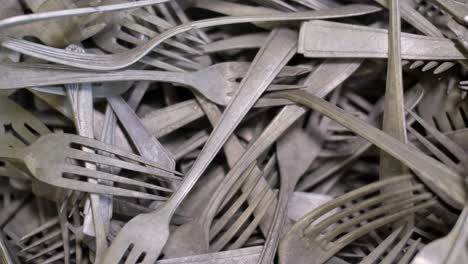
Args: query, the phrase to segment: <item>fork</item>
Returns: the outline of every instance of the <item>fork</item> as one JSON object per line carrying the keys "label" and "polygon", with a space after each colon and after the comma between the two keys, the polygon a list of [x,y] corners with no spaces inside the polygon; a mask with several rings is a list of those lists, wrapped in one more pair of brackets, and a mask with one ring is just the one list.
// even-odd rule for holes
{"label": "fork", "polygon": [[[390,188],[387,193],[380,193],[380,190],[409,180],[411,176],[401,176],[379,181],[362,187],[345,194],[321,206],[309,213],[295,224],[291,230],[287,233],[280,243],[279,256],[279,263],[306,263],[312,261],[312,263],[324,263],[343,248],[355,240],[371,231],[399,220],[409,214],[431,206],[436,203],[431,194],[425,191],[422,184],[415,185],[401,189]],[[416,193],[411,198],[400,194],[409,192]],[[331,210],[340,208],[337,212]],[[408,203],[413,205],[407,207]]]}
{"label": "fork", "polygon": [[[86,178],[107,180],[124,184],[157,190],[164,192],[171,192],[171,190],[150,184],[108,173],[92,170],[79,166],[79,164],[70,164],[68,160],[75,160],[97,164],[103,164],[128,170],[153,175],[169,179],[178,179],[179,173],[162,168],[159,164],[147,160],[137,155],[120,150],[120,149],[96,140],[68,134],[48,134],[40,138],[31,145],[24,148],[2,148],[0,157],[24,162],[34,177],[39,180],[54,186],[86,192],[106,194],[160,200],[166,199],[160,196],[142,192],[130,190],[123,188],[91,183],[74,178],[68,174]],[[88,152],[81,150],[81,147],[102,151],[149,166],[148,167],[122,160]],[[54,153],[50,153],[50,148],[54,149]],[[49,155],[44,155],[44,153],[49,153]]]}
{"label": "fork", "polygon": [[243,23],[247,22],[290,21],[317,19],[322,19],[363,15],[376,12],[380,10],[378,7],[366,5],[348,5],[346,6],[317,11],[277,14],[231,17],[225,17],[201,20],[173,27],[165,31],[142,45],[131,50],[111,55],[98,55],[82,54],[78,55],[74,53],[22,40],[6,37],[2,37],[2,46],[22,53],[31,56],[49,61],[80,68],[99,70],[114,70],[123,68],[134,64],[163,42],[168,39],[179,34],[195,29],[199,29],[208,27],[226,25]]}
{"label": "fork", "polygon": [[[413,170],[418,172],[417,174],[422,181],[426,184],[442,199],[456,208],[462,208],[464,203],[465,192],[462,184],[463,180],[459,174],[448,168],[438,161],[422,153],[413,146],[403,144],[399,141],[352,115],[348,114],[325,101],[310,94],[305,91],[289,91],[285,92],[276,92],[270,96],[288,99],[305,105],[325,115],[351,130],[393,156],[397,158],[408,167]],[[447,175],[447,177],[441,178],[436,175]]]}
{"label": "fork", "polygon": [[[38,86],[79,83],[140,80],[151,81],[171,82],[188,86],[200,93],[217,104],[226,105],[230,102],[234,93],[239,89],[239,84],[235,80],[245,76],[248,64],[232,62],[227,62],[214,65],[195,72],[187,73],[156,71],[128,70],[104,73],[95,73],[64,68],[60,66],[21,64],[0,65],[0,70],[5,73],[5,79],[0,86],[0,89],[23,88],[33,86]],[[274,84],[269,86],[269,90],[296,89],[302,87],[295,85],[276,85]],[[294,74],[302,74],[310,71],[304,66],[304,70],[295,72]],[[280,76],[290,75],[286,69]],[[23,76],[19,80],[17,76]]]}
{"label": "fork", "polygon": [[88,14],[109,12],[129,9],[152,5],[169,1],[170,0],[140,0],[142,1],[124,3],[120,4],[107,5],[94,7],[88,7],[45,12],[33,14],[21,15],[7,18],[0,20],[0,29],[4,29],[18,25],[26,24],[39,21],[54,19],[65,17],[83,15]]}
{"label": "fork", "polygon": [[[283,29],[279,29],[272,32],[269,40],[259,52],[242,82],[238,91],[225,110],[221,119],[211,134],[204,147],[179,188],[167,202],[153,213],[149,214],[141,214],[131,220],[124,226],[115,239],[106,255],[105,261],[109,263],[115,263],[121,260],[126,251],[130,251],[125,263],[134,263],[142,257],[141,263],[152,263],[156,261],[169,235],[169,221],[177,208],[212,160],[244,116],[282,68],[296,52],[297,37],[295,32]],[[138,233],[145,232],[144,238]],[[147,234],[151,229],[151,235]]]}

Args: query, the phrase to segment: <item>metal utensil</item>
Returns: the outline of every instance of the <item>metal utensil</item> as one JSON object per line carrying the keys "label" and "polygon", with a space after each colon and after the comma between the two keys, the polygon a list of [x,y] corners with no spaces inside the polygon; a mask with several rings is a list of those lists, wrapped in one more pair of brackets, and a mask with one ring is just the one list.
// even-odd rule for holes
{"label": "metal utensil", "polygon": [[[84,71],[78,71],[74,69],[44,65],[25,65],[15,64],[5,65],[1,70],[5,72],[5,76],[4,88],[8,89],[29,87],[33,85],[38,86],[80,83],[141,80],[150,81],[170,82],[187,86],[200,93],[212,101],[222,105],[227,105],[230,101],[232,97],[239,88],[239,84],[235,81],[244,76],[247,68],[245,63],[220,63],[195,72],[189,73],[154,71],[131,70],[103,73],[95,73]],[[296,85],[273,85],[269,87],[270,90],[287,89],[296,89],[300,87]],[[307,73],[306,68],[303,72],[299,72],[296,74]],[[23,78],[16,78],[21,75]]]}
{"label": "metal utensil", "polygon": [[[34,177],[39,180],[58,187],[67,188],[80,191],[142,198],[159,200],[165,198],[153,194],[116,187],[84,182],[72,177],[65,177],[67,174],[78,175],[82,177],[107,180],[161,191],[170,192],[170,190],[151,184],[108,173],[87,169],[76,164],[70,164],[63,158],[74,159],[86,162],[103,164],[148,174],[160,176],[164,178],[179,178],[173,174],[179,173],[163,168],[158,164],[99,141],[68,134],[48,134],[40,138],[31,145],[24,148],[2,148],[1,158],[17,160],[24,162]],[[74,146],[85,147],[95,150],[103,151],[119,157],[123,157],[150,166],[147,167],[130,162],[88,152],[74,148]],[[53,146],[54,150],[53,154],[47,151]],[[44,153],[50,153],[49,155],[44,155]]]}
{"label": "metal utensil", "polygon": [[30,42],[7,37],[3,37],[1,44],[5,47],[27,55],[53,62],[80,68],[99,70],[114,70],[123,68],[131,65],[138,61],[156,47],[169,38],[196,28],[203,28],[223,25],[236,24],[248,22],[289,21],[295,21],[315,19],[321,19],[343,17],[362,15],[376,12],[381,9],[373,6],[359,5],[348,5],[346,6],[317,11],[290,13],[274,15],[262,15],[230,17],[217,18],[197,21],[174,27],[153,38],[144,44],[126,52],[110,55],[89,55],[83,54],[79,55],[62,50],[53,48]]}

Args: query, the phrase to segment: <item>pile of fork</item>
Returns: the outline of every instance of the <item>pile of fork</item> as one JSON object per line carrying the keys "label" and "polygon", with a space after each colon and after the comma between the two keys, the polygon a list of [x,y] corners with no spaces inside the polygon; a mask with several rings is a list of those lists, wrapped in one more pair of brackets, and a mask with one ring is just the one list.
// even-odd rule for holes
{"label": "pile of fork", "polygon": [[0,13],[0,263],[148,264],[197,263],[222,264],[371,263],[456,264],[468,261],[468,186],[465,176],[468,172],[468,112],[466,75],[468,71],[468,0],[62,0],[1,0]]}

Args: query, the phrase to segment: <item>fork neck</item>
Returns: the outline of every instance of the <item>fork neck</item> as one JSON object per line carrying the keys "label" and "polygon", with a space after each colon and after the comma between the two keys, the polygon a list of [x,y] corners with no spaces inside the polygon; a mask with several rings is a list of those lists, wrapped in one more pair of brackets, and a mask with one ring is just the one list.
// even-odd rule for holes
{"label": "fork neck", "polygon": [[23,161],[24,153],[24,149],[6,147],[2,146],[1,148],[0,146],[0,158],[5,160],[17,162],[19,161],[21,162]]}

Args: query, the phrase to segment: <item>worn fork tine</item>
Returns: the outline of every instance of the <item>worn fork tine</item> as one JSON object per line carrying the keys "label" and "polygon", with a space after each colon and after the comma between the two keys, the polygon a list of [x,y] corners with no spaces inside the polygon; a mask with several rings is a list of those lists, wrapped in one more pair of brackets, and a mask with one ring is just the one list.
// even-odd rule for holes
{"label": "worn fork tine", "polygon": [[[65,257],[65,253],[63,252],[59,252],[61,253],[58,253],[49,258],[44,260],[45,261],[41,261],[41,264],[47,264],[54,263],[59,260],[64,258]],[[72,255],[76,253],[76,251],[75,249],[71,249],[70,251],[70,255]]]}
{"label": "worn fork tine", "polygon": [[321,230],[325,230],[329,226],[338,221],[335,220],[350,216],[354,213],[358,213],[360,211],[382,202],[386,201],[388,199],[392,198],[405,192],[411,192],[421,190],[423,189],[423,186],[420,184],[412,186],[400,190],[392,191],[394,192],[383,193],[379,195],[365,200],[361,202],[347,208],[337,213],[332,215],[327,219],[315,225],[305,229],[303,233],[308,233],[318,229]]}
{"label": "worn fork tine", "polygon": [[268,198],[266,195],[269,187],[266,186],[259,195],[248,207],[241,215],[231,226],[225,233],[210,246],[210,250],[215,251],[220,251],[232,238],[246,222],[249,217],[253,214],[255,208],[259,205],[261,201]]}
{"label": "worn fork tine", "polygon": [[394,263],[394,262],[398,256],[399,253],[402,252],[404,247],[407,243],[413,233],[413,230],[406,230],[406,233],[400,240],[392,249],[387,255],[381,262],[381,264],[389,264]]}
{"label": "worn fork tine", "polygon": [[53,218],[45,223],[39,227],[35,229],[21,238],[20,241],[21,242],[34,236],[55,225],[59,224],[59,219],[57,218]]}
{"label": "worn fork tine", "polygon": [[[242,193],[230,207],[223,215],[220,219],[216,221],[210,230],[210,236],[212,240],[222,229],[229,221],[245,202],[247,198],[252,191],[256,185],[252,185],[249,189]],[[248,171],[247,171],[242,175],[240,180],[242,181],[251,175],[253,170],[256,165],[252,164]],[[260,173],[256,178],[256,182],[258,182],[262,176]],[[239,188],[242,183],[240,183],[236,186],[232,186]]]}
{"label": "worn fork tine", "polygon": [[421,134],[411,127],[408,127],[408,129],[417,139],[424,146],[429,149],[432,154],[433,154],[445,164],[451,167],[452,168],[459,168],[459,166],[453,161],[444,153],[440,150],[433,144]]}
{"label": "worn fork tine", "polygon": [[157,168],[147,167],[106,156],[74,149],[70,149],[67,153],[69,158],[76,159],[87,162],[106,165],[143,173],[154,175],[161,178],[165,178],[173,180],[180,180],[180,177],[173,176],[169,170]]}
{"label": "worn fork tine", "polygon": [[395,182],[399,182],[404,181],[411,178],[409,176],[402,176],[396,177],[391,179],[387,181],[381,181],[368,185],[356,190],[347,193],[333,200],[333,202],[327,203],[321,206],[316,209],[310,214],[307,217],[304,221],[311,223],[315,221],[321,216],[327,213],[331,210],[340,206],[344,205],[351,199],[355,199],[377,191],[384,186],[389,184],[393,184]]}
{"label": "worn fork tine", "polygon": [[16,131],[21,138],[27,141],[27,143],[32,143],[38,139],[38,135],[35,135],[30,131],[23,125],[13,125],[14,130]]}
{"label": "worn fork tine", "polygon": [[73,173],[78,175],[96,179],[105,180],[111,181],[115,183],[120,183],[137,186],[151,189],[164,192],[170,192],[168,193],[174,192],[170,189],[151,184],[141,181],[131,179],[102,171],[91,170],[91,169],[81,167],[72,165],[67,165],[63,167],[63,172]]}
{"label": "worn fork tine", "polygon": [[432,136],[442,144],[450,151],[451,151],[453,155],[459,158],[463,158],[466,157],[465,151],[446,136],[442,133],[429,124],[427,122],[412,111],[409,111],[409,113],[418,123],[422,125],[424,129],[428,131]]}
{"label": "worn fork tine", "polygon": [[337,246],[331,252],[338,252],[342,247],[342,245],[346,245],[358,238],[366,234],[371,230],[374,230],[381,227],[391,223],[406,216],[410,213],[418,212],[416,211],[432,206],[437,202],[434,200],[430,200],[421,204],[410,207],[384,217],[380,218],[369,223],[363,226],[358,228],[342,237],[336,241]]}
{"label": "worn fork tine", "polygon": [[259,225],[261,220],[266,214],[268,210],[268,209],[275,199],[277,195],[278,191],[276,190],[271,193],[268,201],[265,205],[258,213],[257,215],[254,215],[254,219],[249,225],[246,229],[243,230],[242,234],[238,237],[234,243],[227,248],[228,250],[232,250],[237,249],[242,247],[252,234]]}
{"label": "worn fork tine", "polygon": [[142,254],[141,251],[136,248],[133,248],[129,253],[125,261],[125,264],[133,264],[138,263],[137,261],[141,254]]}
{"label": "worn fork tine", "polygon": [[117,187],[98,184],[73,180],[65,178],[62,178],[60,183],[57,183],[57,185],[63,185],[62,188],[73,186],[73,188],[81,190],[86,190],[91,193],[98,193],[119,196],[125,196],[129,197],[146,199],[155,200],[165,200],[168,198],[160,196],[142,192]]}
{"label": "worn fork tine", "polygon": [[51,232],[45,236],[35,241],[31,244],[21,249],[21,252],[25,252],[30,250],[31,249],[44,244],[46,242],[54,238],[59,236],[61,234],[61,230],[58,230]]}
{"label": "worn fork tine", "polygon": [[418,238],[417,240],[413,242],[409,248],[401,258],[398,263],[401,264],[406,264],[410,262],[416,252],[421,241],[421,238]]}
{"label": "worn fork tine", "polygon": [[[69,135],[72,139],[71,143],[76,143],[88,148],[89,148],[105,152],[136,162],[152,167],[152,168],[175,174],[180,176],[184,174],[181,174],[180,172],[169,170],[154,162],[150,160],[142,158],[142,157],[137,155],[111,146],[102,142],[82,137],[73,136]],[[115,162],[115,160],[111,158],[111,162]],[[99,156],[100,159],[105,156]],[[106,163],[104,162],[98,162],[99,163]],[[102,159],[105,160],[107,159]]]}
{"label": "worn fork tine", "polygon": [[[56,242],[43,249],[39,252],[31,256],[24,261],[28,262],[32,261],[49,253],[63,246],[64,245],[64,241],[62,240],[60,240]],[[71,236],[69,240],[74,239],[74,236]]]}
{"label": "worn fork tine", "polygon": [[351,227],[364,221],[383,214],[395,211],[398,212],[407,204],[427,200],[433,197],[431,193],[423,193],[425,194],[416,195],[410,198],[403,199],[399,201],[397,200],[393,201],[378,208],[372,210],[352,219],[349,221],[339,225],[326,235],[319,240],[331,240],[336,237],[340,234],[346,231]]}
{"label": "worn fork tine", "polygon": [[398,237],[401,233],[404,227],[405,226],[401,226],[396,229],[369,254],[366,257],[361,260],[360,264],[371,264],[376,263],[380,256],[384,254]]}

